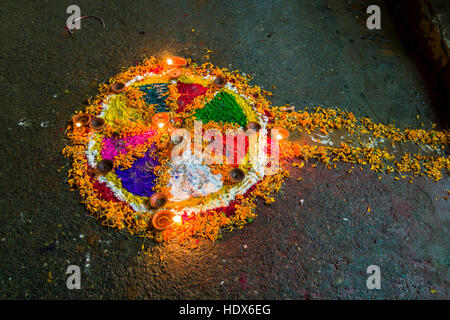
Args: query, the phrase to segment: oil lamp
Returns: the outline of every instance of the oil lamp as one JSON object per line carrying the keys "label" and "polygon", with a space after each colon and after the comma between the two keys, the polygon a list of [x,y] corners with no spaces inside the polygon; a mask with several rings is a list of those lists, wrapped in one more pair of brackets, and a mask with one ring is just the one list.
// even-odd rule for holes
{"label": "oil lamp", "polygon": [[152,218],[152,224],[155,229],[159,230],[163,230],[171,226],[174,222],[174,216],[175,216],[173,212],[169,210],[163,210],[154,214]]}
{"label": "oil lamp", "polygon": [[177,79],[182,74],[182,70],[177,68],[173,68],[175,69],[171,69],[167,71],[167,75],[168,75],[170,79]]}
{"label": "oil lamp", "polygon": [[247,128],[248,130],[252,130],[256,132],[257,132],[261,129],[261,125],[257,122],[248,122],[247,124]]}
{"label": "oil lamp", "polygon": [[187,64],[187,60],[181,57],[177,56],[175,56],[168,58],[166,61],[167,65],[172,66],[176,68],[181,68],[186,66]]}
{"label": "oil lamp", "polygon": [[215,82],[213,82],[216,87],[221,88],[225,86],[227,82],[227,80],[225,78],[221,77],[216,77],[214,81]]}
{"label": "oil lamp", "polygon": [[276,132],[276,134],[275,138],[279,140],[286,139],[288,136],[289,138],[289,131],[287,129],[281,128],[273,128],[272,130]]}
{"label": "oil lamp", "polygon": [[165,127],[169,122],[170,121],[170,117],[168,113],[162,112],[158,113],[156,113],[152,118],[152,122],[153,126],[159,129],[161,129]]}
{"label": "oil lamp", "polygon": [[105,175],[111,171],[114,167],[114,162],[108,159],[102,159],[97,165],[97,169],[100,174],[104,174]]}
{"label": "oil lamp", "polygon": [[238,168],[233,168],[235,169],[231,169],[228,173],[229,177],[232,182],[237,183],[241,182],[245,177],[245,173],[242,169]]}
{"label": "oil lamp", "polygon": [[156,192],[158,193],[154,193],[150,198],[150,203],[151,207],[156,208],[160,208],[164,206],[167,203],[168,199],[165,193],[163,192]]}
{"label": "oil lamp", "polygon": [[112,84],[110,88],[111,88],[111,90],[115,93],[120,93],[125,90],[126,85],[124,83],[118,82],[116,82]]}
{"label": "oil lamp", "polygon": [[72,119],[74,126],[80,128],[80,127],[84,127],[89,125],[91,121],[91,117],[89,114],[85,113],[78,113],[80,114],[76,114]]}
{"label": "oil lamp", "polygon": [[92,129],[97,132],[98,132],[102,131],[105,126],[106,122],[104,118],[97,117],[93,119],[92,119],[89,125],[91,129]]}

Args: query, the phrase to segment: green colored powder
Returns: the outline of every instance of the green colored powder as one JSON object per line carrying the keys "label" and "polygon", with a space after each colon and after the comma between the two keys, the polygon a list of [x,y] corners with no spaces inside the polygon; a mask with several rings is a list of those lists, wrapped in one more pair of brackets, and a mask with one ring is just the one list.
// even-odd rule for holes
{"label": "green colored powder", "polygon": [[196,118],[204,123],[208,123],[210,121],[228,123],[236,123],[243,127],[245,127],[247,123],[247,119],[244,113],[239,105],[233,96],[225,92],[219,92],[214,98],[214,99],[207,103],[202,109],[198,109],[195,114]]}

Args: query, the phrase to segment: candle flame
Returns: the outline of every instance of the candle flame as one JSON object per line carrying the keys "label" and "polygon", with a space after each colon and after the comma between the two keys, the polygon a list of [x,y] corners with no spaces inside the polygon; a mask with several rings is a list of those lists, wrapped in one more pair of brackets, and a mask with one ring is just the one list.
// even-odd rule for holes
{"label": "candle flame", "polygon": [[164,127],[164,123],[159,123],[158,126],[159,128],[163,128]]}
{"label": "candle flame", "polygon": [[180,223],[181,221],[181,216],[177,215],[176,214],[173,218],[173,221],[177,223]]}
{"label": "candle flame", "polygon": [[169,58],[166,60],[166,61],[168,65],[172,65],[173,64],[173,60]]}
{"label": "candle flame", "polygon": [[78,122],[74,124],[78,127],[81,127],[81,123],[79,122]]}
{"label": "candle flame", "polygon": [[275,137],[277,137],[277,139],[281,140],[283,137],[281,134],[279,134]]}

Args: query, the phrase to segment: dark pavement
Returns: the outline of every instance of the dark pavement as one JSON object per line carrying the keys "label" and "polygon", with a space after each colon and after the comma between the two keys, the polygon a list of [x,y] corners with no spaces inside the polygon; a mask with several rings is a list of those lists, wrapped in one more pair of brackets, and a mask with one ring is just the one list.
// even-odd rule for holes
{"label": "dark pavement", "polygon": [[[412,185],[383,174],[381,179],[367,168],[348,175],[349,164],[342,164],[330,171],[323,167],[295,169],[274,204],[266,206],[261,202],[258,207],[259,217],[245,229],[225,234],[220,242],[201,241],[193,245],[161,244],[102,227],[87,212],[65,181],[70,162],[61,156],[61,150],[67,142],[64,137],[65,124],[73,112],[82,108],[84,100],[95,94],[97,86],[121,70],[151,55],[175,54],[207,62],[205,48],[214,51],[208,60],[216,65],[254,75],[252,83],[275,92],[272,101],[275,105],[290,103],[300,108],[316,105],[340,108],[387,124],[394,122],[401,127],[420,127],[422,122],[428,130],[434,122],[440,128],[447,125],[440,115],[446,101],[427,79],[426,68],[415,55],[404,48],[384,5],[378,1],[142,1],[77,1],[83,15],[98,15],[105,21],[106,30],[95,20],[83,20],[81,29],[72,38],[65,31],[67,1],[6,1],[0,3],[1,28],[0,75],[4,88],[1,92],[0,142],[2,150],[0,166],[0,205],[2,220],[0,228],[0,297],[12,299],[66,299],[203,298],[220,299],[243,298],[286,299],[448,299],[448,233],[450,205],[442,198],[450,188],[448,176],[437,183],[418,177]],[[366,9],[369,4],[381,4],[383,30],[373,31],[365,27]],[[65,270],[72,263],[83,269],[81,290],[67,290]],[[382,290],[367,290],[368,265],[380,265]]]}

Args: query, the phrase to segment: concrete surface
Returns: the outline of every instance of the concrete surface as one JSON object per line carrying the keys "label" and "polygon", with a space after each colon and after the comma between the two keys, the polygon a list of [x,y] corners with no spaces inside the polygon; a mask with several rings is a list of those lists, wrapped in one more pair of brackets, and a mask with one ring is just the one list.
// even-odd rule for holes
{"label": "concrete surface", "polygon": [[447,52],[450,47],[450,2],[443,0],[430,0],[430,7],[432,8],[434,21],[438,26],[442,41],[444,42]]}
{"label": "concrete surface", "polygon": [[[448,299],[448,203],[441,198],[450,185],[447,177],[439,183],[420,178],[412,185],[395,181],[386,175],[380,180],[368,170],[348,175],[344,163],[332,172],[320,167],[294,171],[275,204],[270,206],[258,205],[259,217],[246,229],[227,234],[218,242],[200,241],[196,250],[172,244],[157,245],[134,236],[101,227],[78,202],[76,193],[70,192],[65,180],[69,163],[60,153],[66,142],[63,133],[67,119],[82,106],[83,100],[94,94],[99,83],[147,56],[172,53],[205,61],[206,48],[214,51],[210,59],[211,63],[255,75],[253,83],[270,90],[275,83],[273,104],[291,103],[300,108],[313,105],[335,106],[386,123],[417,127],[423,122],[428,129],[434,121],[442,128],[448,125],[439,112],[446,104],[439,91],[425,76],[420,64],[402,45],[385,5],[379,1],[155,1],[79,1],[82,15],[98,15],[106,22],[104,31],[96,20],[83,20],[81,30],[71,37],[64,31],[68,1],[2,1],[0,5],[1,79],[3,84],[0,126],[2,150],[0,180],[2,222],[0,229],[0,298],[16,299],[204,298],[341,299]],[[380,4],[382,12],[382,30],[372,31],[365,27],[366,9],[369,4]],[[67,290],[65,270],[69,264],[79,265],[83,271],[81,290]],[[366,268],[374,263],[382,269],[382,290],[366,289]],[[369,204],[373,210],[369,215],[365,210]],[[298,174],[305,179],[297,184]],[[143,243],[148,251],[140,251]]]}
{"label": "concrete surface", "polygon": [[[443,0],[393,0],[387,2],[389,10],[394,19],[398,32],[403,40],[410,55],[417,57],[418,66],[422,71],[425,81],[435,88],[440,88],[440,91],[446,92],[440,99],[450,99],[450,22],[449,16],[450,12],[450,2]],[[450,109],[447,107],[438,111],[442,118],[446,119],[450,118]],[[435,98],[439,99],[439,95],[434,95]]]}

